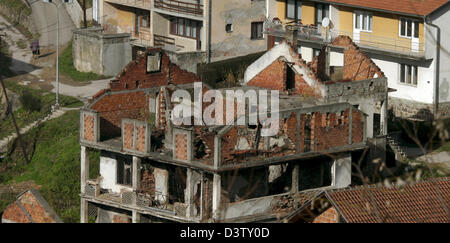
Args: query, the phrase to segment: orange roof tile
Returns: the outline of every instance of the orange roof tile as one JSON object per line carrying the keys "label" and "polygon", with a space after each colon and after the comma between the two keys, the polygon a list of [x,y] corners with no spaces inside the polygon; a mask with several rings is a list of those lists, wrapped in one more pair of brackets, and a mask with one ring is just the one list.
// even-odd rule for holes
{"label": "orange roof tile", "polygon": [[374,186],[364,187],[361,186],[348,189],[327,191],[327,196],[347,222],[359,223],[364,222],[368,223],[385,222],[405,223],[420,222],[450,222],[450,177],[419,182],[399,187],[395,186],[390,188]]}
{"label": "orange roof tile", "polygon": [[413,15],[423,16],[428,14],[435,10],[441,6],[448,2],[448,0],[375,0],[334,0],[326,2],[341,4],[350,5],[359,7],[364,8],[369,8],[395,12]]}

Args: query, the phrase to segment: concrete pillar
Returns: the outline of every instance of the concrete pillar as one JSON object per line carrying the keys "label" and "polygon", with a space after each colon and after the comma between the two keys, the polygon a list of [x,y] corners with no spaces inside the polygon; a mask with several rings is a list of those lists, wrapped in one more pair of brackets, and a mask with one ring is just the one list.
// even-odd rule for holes
{"label": "concrete pillar", "polygon": [[80,211],[80,223],[88,223],[89,218],[88,217],[88,202],[87,200],[82,198],[81,200]]}
{"label": "concrete pillar", "polygon": [[[185,204],[187,204],[186,217],[188,218],[192,218],[197,216],[201,212],[196,212],[195,209],[194,199],[197,192],[196,191],[199,180],[201,180],[201,174],[189,168],[187,170],[186,186],[185,195]],[[203,185],[200,186],[203,187]]]}
{"label": "concrete pillar", "polygon": [[163,204],[167,202],[168,200],[168,171],[164,169],[158,168],[154,168],[155,186],[155,192],[156,200]]}
{"label": "concrete pillar", "polygon": [[139,213],[135,210],[133,210],[132,213],[132,223],[140,223],[141,220],[140,216],[141,218],[141,214]]}
{"label": "concrete pillar", "polygon": [[218,174],[214,174],[213,181],[213,199],[212,203],[213,209],[213,219],[216,220],[220,219],[221,198],[221,176]]}
{"label": "concrete pillar", "polygon": [[85,188],[86,182],[89,178],[89,152],[87,147],[83,146],[81,146],[81,162],[81,184],[81,194],[84,194],[85,192]]}
{"label": "concrete pillar", "polygon": [[294,167],[292,171],[292,180],[291,192],[294,193],[298,192],[299,182],[299,165],[297,164],[298,165],[294,165]]}
{"label": "concrete pillar", "polygon": [[380,120],[380,126],[382,130],[382,135],[387,135],[388,129],[388,99],[386,98],[383,102],[381,109]]}
{"label": "concrete pillar", "polygon": [[337,157],[333,164],[332,169],[331,167],[332,173],[332,186],[336,187],[337,188],[344,188],[350,185],[351,183],[351,155],[350,153],[342,156]]}
{"label": "concrete pillar", "polygon": [[140,167],[141,169],[141,158],[134,156],[133,155],[132,168],[132,185],[133,191],[137,191],[140,190],[141,178]]}

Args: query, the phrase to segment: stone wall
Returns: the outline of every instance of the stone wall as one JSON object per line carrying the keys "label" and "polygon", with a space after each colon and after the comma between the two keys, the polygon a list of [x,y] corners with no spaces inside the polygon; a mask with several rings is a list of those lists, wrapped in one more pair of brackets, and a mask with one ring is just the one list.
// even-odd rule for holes
{"label": "stone wall", "polygon": [[75,68],[81,72],[92,72],[100,75],[111,76],[116,76],[131,60],[131,55],[130,34],[103,34],[102,29],[95,26],[94,28],[74,30],[73,35],[73,49],[72,49]]}

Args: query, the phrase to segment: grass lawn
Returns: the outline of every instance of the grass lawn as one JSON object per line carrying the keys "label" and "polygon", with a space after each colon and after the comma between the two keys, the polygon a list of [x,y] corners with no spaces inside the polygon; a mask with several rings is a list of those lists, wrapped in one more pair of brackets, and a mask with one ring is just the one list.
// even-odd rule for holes
{"label": "grass lawn", "polygon": [[[36,102],[40,102],[40,109],[32,111],[28,110],[23,107],[20,108],[14,112],[15,116],[17,122],[19,127],[22,128],[31,123],[35,121],[48,115],[51,111],[51,107],[55,102],[55,94],[43,91],[20,85],[13,81],[4,81],[6,87],[13,92],[20,95],[26,92],[30,94]],[[8,136],[15,131],[14,124],[13,126],[12,118],[9,116],[4,119],[5,120],[0,120],[0,139]],[[63,107],[80,107],[84,104],[77,99],[69,96],[60,95],[60,105]],[[1,89],[0,92],[4,92]]]}
{"label": "grass lawn", "polygon": [[[78,127],[79,125],[79,111],[69,111],[61,117],[54,119],[40,125],[23,136],[29,153],[32,154],[31,163],[27,165],[19,146],[10,153],[0,164],[1,168],[4,172],[0,173],[0,184],[9,184],[32,180],[38,185],[42,185],[41,193],[64,222],[79,222],[80,208],[80,151]],[[91,178],[96,177],[99,172],[99,152],[90,152],[90,174]],[[0,195],[0,210],[14,199],[9,195]]]}
{"label": "grass lawn", "polygon": [[81,72],[77,71],[74,66],[73,62],[72,47],[72,42],[70,42],[70,43],[66,49],[60,54],[59,62],[59,66],[61,73],[73,79],[73,80],[82,82],[86,81],[104,79],[108,78],[108,77],[89,72],[90,73]]}

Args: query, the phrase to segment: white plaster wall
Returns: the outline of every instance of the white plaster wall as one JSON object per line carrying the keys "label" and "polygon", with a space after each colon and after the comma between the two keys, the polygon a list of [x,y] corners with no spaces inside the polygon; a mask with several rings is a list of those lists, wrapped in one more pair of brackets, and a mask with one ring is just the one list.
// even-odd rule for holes
{"label": "white plaster wall", "polygon": [[330,25],[331,29],[338,29],[339,27],[339,7],[334,5],[331,5],[330,3],[330,17],[331,23]]}
{"label": "white plaster wall", "polygon": [[[432,14],[431,18],[432,23],[436,25],[440,28],[441,34],[440,47],[440,55],[439,86],[439,102],[450,102],[450,42],[448,38],[450,35],[450,4],[448,4]],[[425,40],[426,44],[426,55],[432,57],[430,58],[435,58],[436,42],[436,28],[427,25],[426,28]]]}
{"label": "white plaster wall", "polygon": [[100,174],[102,178],[100,185],[101,188],[104,189],[110,190],[115,193],[120,193],[122,189],[132,189],[129,187],[123,186],[116,183],[117,179],[117,175],[116,171],[117,165],[117,160],[113,158],[105,157],[101,156],[100,159]]}
{"label": "white plaster wall", "polygon": [[340,66],[340,67],[344,66],[344,55],[343,53],[335,52],[331,51],[330,54],[330,66]]}
{"label": "white plaster wall", "polygon": [[418,67],[418,82],[417,86],[409,85],[400,83],[399,78],[400,78],[399,71],[399,63],[391,61],[380,60],[378,59],[372,59],[380,68],[388,78],[388,87],[395,89],[398,91],[389,93],[390,97],[400,98],[414,101],[423,103],[432,104],[433,100],[433,91],[434,60],[429,67]]}
{"label": "white plaster wall", "polygon": [[156,168],[154,169],[155,187],[155,192],[157,192],[156,197],[156,199],[162,203],[166,202],[168,194],[168,171],[163,169]]}
{"label": "white plaster wall", "polygon": [[302,59],[306,61],[307,62],[311,62],[313,57],[313,48],[305,47],[301,47],[301,51]]}

